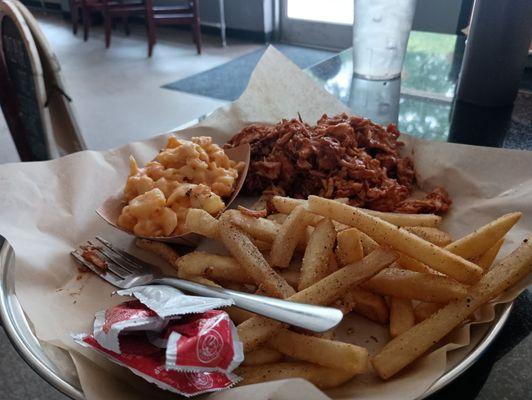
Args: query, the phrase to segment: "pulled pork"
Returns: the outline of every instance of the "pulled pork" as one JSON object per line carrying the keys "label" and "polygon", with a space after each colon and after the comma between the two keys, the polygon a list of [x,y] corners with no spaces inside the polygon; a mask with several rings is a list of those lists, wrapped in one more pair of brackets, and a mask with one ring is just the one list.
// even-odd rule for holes
{"label": "pulled pork", "polygon": [[400,134],[395,125],[382,126],[357,116],[349,116],[345,113],[332,117],[323,115],[314,127],[296,119],[284,120],[275,125],[252,124],[235,135],[224,147],[231,148],[248,142],[251,147],[251,164],[243,189],[246,193],[256,195],[268,191],[297,198],[307,198],[311,193],[329,198],[349,197],[350,204],[376,210],[412,213],[446,212],[452,202],[443,188],[437,188],[423,200],[408,199],[415,186],[414,164],[410,158],[400,156],[399,151],[404,144],[397,140]]}

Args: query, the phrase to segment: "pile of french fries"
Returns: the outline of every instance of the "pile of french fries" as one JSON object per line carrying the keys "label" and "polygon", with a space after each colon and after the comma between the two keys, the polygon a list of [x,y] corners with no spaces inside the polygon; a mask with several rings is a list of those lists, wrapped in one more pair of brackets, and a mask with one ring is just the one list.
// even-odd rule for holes
{"label": "pile of french fries", "polygon": [[173,249],[162,243],[143,240],[137,242],[140,247],[155,252],[177,267],[179,277],[210,285],[253,291],[260,294],[305,303],[336,306],[345,313],[354,312],[378,323],[388,325],[391,339],[378,354],[370,357],[366,348],[335,340],[333,331],[319,334],[294,329],[281,323],[231,307],[228,312],[235,323],[245,351],[245,361],[235,372],[243,377],[243,384],[296,377],[304,378],[323,389],[341,385],[356,375],[367,372],[370,364],[381,378],[388,379],[423,355],[453,329],[471,317],[474,311],[529,274],[532,269],[532,234],[518,248],[499,262],[494,263],[506,234],[521,217],[519,212],[504,215],[458,240],[438,228],[442,218],[436,215],[420,215],[377,212],[349,206],[344,199],[331,200],[315,196],[300,200],[276,196],[269,200],[277,212],[266,216],[266,211],[257,212],[243,208],[225,211],[217,220],[202,210],[191,209],[187,215],[186,226],[188,230],[222,242],[231,255],[225,256],[195,251],[179,257]]}

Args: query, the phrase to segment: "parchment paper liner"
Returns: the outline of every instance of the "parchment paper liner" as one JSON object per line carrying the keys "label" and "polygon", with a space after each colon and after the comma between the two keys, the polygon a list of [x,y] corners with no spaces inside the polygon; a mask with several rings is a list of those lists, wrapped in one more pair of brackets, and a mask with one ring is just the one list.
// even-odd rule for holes
{"label": "parchment paper liner", "polygon": [[[0,232],[13,246],[16,256],[16,294],[40,341],[48,348],[61,349],[68,358],[56,358],[59,370],[74,372],[78,375],[85,397],[90,400],[176,399],[174,395],[165,393],[96,355],[79,348],[71,339],[71,332],[89,332],[95,311],[110,307],[121,300],[110,295],[115,289],[92,274],[79,275],[69,253],[78,244],[96,235],[100,235],[138,256],[157,264],[158,259],[134,247],[131,237],[105,223],[94,212],[109,194],[123,187],[128,155],[132,154],[140,162],[148,162],[167,141],[166,134],[106,151],[85,151],[47,162],[23,163],[0,165]],[[401,137],[416,166],[418,183],[425,191],[442,184],[455,200],[441,227],[457,238],[507,212],[522,211],[524,216],[508,234],[501,254],[508,254],[532,229],[532,173],[532,152],[471,146],[420,140],[406,135]],[[209,135],[222,144],[246,125],[253,122],[273,123],[301,114],[304,121],[315,122],[324,113],[331,115],[343,112],[356,113],[327,93],[310,77],[273,48],[269,48],[253,72],[249,85],[240,99],[219,109],[198,124],[177,132],[182,137]],[[482,339],[482,325],[464,325],[446,338],[448,345],[423,357],[406,370],[385,383],[372,375],[362,375],[343,386],[324,393],[306,381],[299,379],[246,386],[211,395],[210,399],[253,400],[270,399],[358,399],[412,399],[420,397],[445,371],[449,359],[462,358]],[[353,323],[354,334],[346,336],[351,342],[373,347],[372,335],[384,342],[388,329],[351,315],[345,323]],[[531,282],[529,278],[507,291],[499,301],[511,302]],[[487,323],[493,320],[493,304],[483,306],[482,322]],[[212,251],[215,243],[203,241],[198,248]],[[158,262],[164,273],[175,274],[176,270]],[[336,90],[332,80],[326,87],[330,90]]]}
{"label": "parchment paper liner", "polygon": [[[125,204],[123,198],[123,190],[118,193],[106,199],[99,209],[95,211],[103,220],[115,228],[134,236],[161,242],[171,243],[194,247],[201,241],[202,236],[195,233],[185,233],[177,236],[159,237],[151,237],[135,235],[131,232],[117,225],[117,221]],[[249,144],[244,144],[234,148],[224,150],[228,157],[232,160],[238,162],[244,162],[244,167],[237,180],[235,189],[231,197],[226,202],[225,211],[231,204],[235,200],[243,186],[246,177],[248,172],[250,161],[250,148]]]}

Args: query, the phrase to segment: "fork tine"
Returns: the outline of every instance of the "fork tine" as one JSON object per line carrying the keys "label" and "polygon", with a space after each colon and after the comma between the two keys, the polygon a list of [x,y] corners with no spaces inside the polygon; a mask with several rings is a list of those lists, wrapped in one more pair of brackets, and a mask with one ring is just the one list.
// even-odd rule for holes
{"label": "fork tine", "polygon": [[130,266],[138,271],[152,271],[153,267],[142,260],[136,257],[113,245],[111,243],[99,236],[94,237],[98,241],[111,251],[116,254],[125,262]]}
{"label": "fork tine", "polygon": [[88,261],[84,258],[77,251],[79,250],[75,250],[70,253],[76,261],[90,270],[103,279],[112,284],[120,287],[121,278],[117,276],[113,273],[107,270],[103,270],[97,267]]}
{"label": "fork tine", "polygon": [[113,272],[123,278],[126,278],[132,274],[138,272],[138,269],[130,267],[128,263],[124,262],[123,259],[114,253],[109,251],[101,246],[97,246],[90,241],[87,242],[94,247],[94,251],[98,252],[99,256],[105,259],[105,260],[112,271]]}

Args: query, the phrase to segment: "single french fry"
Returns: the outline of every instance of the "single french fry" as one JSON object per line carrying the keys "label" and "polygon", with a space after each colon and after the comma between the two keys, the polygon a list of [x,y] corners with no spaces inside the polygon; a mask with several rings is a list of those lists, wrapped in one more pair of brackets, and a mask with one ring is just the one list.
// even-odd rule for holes
{"label": "single french fry", "polygon": [[240,264],[257,285],[259,285],[266,289],[271,295],[282,298],[286,298],[294,294],[294,289],[279,275],[274,271],[266,261],[260,252],[247,235],[232,223],[228,215],[223,214],[220,218],[219,223],[219,230],[221,239],[227,249]]}
{"label": "single french fry", "polygon": [[231,222],[255,239],[271,243],[279,233],[280,225],[265,218],[256,218],[242,213],[236,210],[229,210],[224,213],[230,216]]}
{"label": "single french fry", "polygon": [[412,301],[408,299],[393,297],[393,295],[390,299],[390,336],[395,337],[410,329],[415,323],[415,318],[412,303]]}
{"label": "single french fry", "polygon": [[491,267],[501,248],[504,242],[504,238],[502,238],[486,251],[483,255],[478,258],[477,264],[485,271],[486,271]]}
{"label": "single french fry", "polygon": [[293,288],[297,288],[300,278],[300,271],[293,270],[287,269],[283,269],[277,271]]}
{"label": "single french fry", "polygon": [[446,246],[445,249],[452,253],[468,259],[474,259],[481,256],[491,247],[495,245],[497,241],[504,237],[506,234],[521,217],[523,213],[519,212],[514,212],[512,213],[506,214],[495,220],[487,224],[458,240]]}
{"label": "single french fry", "polygon": [[255,314],[245,310],[232,306],[230,307],[224,308],[224,309],[228,314],[231,320],[237,325],[255,316]]}
{"label": "single french fry", "polygon": [[222,286],[209,279],[199,276],[189,276],[185,278],[183,278],[190,281],[208,286],[216,287],[221,288]]}
{"label": "single french fry", "polygon": [[358,287],[345,294],[340,302],[340,309],[345,313],[352,311],[380,324],[386,324],[389,319],[389,313],[388,306],[383,296]]}
{"label": "single french fry", "polygon": [[305,215],[307,212],[303,206],[297,206],[289,215],[277,233],[273,242],[270,254],[270,261],[274,267],[287,268],[289,265],[297,244],[305,233],[306,228]]}
{"label": "single french fry", "polygon": [[420,356],[457,326],[483,304],[494,298],[532,272],[532,235],[529,235],[518,248],[493,267],[474,285],[470,289],[466,297],[451,302],[428,318],[392,340],[373,358],[372,363],[379,375],[384,379],[389,378],[411,363]]}
{"label": "single french fry", "polygon": [[282,353],[276,350],[268,348],[263,347],[255,350],[246,354],[241,366],[252,366],[268,364],[274,363],[280,361],[284,357]]}
{"label": "single french fry", "polygon": [[297,289],[300,291],[308,287],[326,276],[328,273],[330,259],[333,254],[333,250],[336,237],[336,232],[332,223],[328,218],[324,218],[316,227],[311,236],[303,257],[299,284]]}
{"label": "single french fry", "polygon": [[[296,302],[320,305],[327,305],[338,299],[350,289],[372,277],[381,270],[395,261],[396,255],[392,252],[382,249],[378,249],[358,262],[350,264],[344,267],[319,281],[313,285],[289,297],[289,300]],[[257,347],[262,343],[270,338],[281,325],[279,322],[262,317],[254,317],[238,325],[237,329],[239,337],[242,342],[244,347],[244,351],[250,351]]]}
{"label": "single french fry", "polygon": [[330,340],[334,340],[335,338],[335,332],[334,330],[330,330],[322,333],[319,333],[313,332],[313,336],[324,339]]}
{"label": "single french fry", "polygon": [[269,253],[271,250],[271,246],[272,246],[271,242],[268,242],[251,238],[252,241],[257,248],[264,254],[269,254]]}
{"label": "single french fry", "polygon": [[233,257],[196,251],[183,255],[177,262],[178,276],[184,278],[191,276],[203,276],[209,279],[229,281],[241,283],[254,283],[254,280],[249,276],[244,268]]}
{"label": "single french fry", "polygon": [[150,240],[148,239],[136,239],[135,243],[137,247],[150,252],[160,257],[170,264],[175,267],[176,262],[179,258],[179,254],[170,246],[164,243]]}
{"label": "single french fry", "polygon": [[245,366],[237,368],[234,372],[244,379],[239,385],[243,385],[254,384],[268,381],[294,378],[302,378],[308,380],[317,387],[321,389],[326,389],[338,386],[346,382],[352,378],[354,374],[348,371],[329,368],[305,362],[282,362],[280,363],[268,364],[256,366]]}
{"label": "single french fry", "polygon": [[404,229],[440,247],[443,247],[451,243],[453,240],[450,234],[437,228],[432,227],[412,226],[408,226],[403,228]]}
{"label": "single french fry", "polygon": [[407,269],[412,271],[430,273],[438,273],[420,261],[401,252],[397,261],[401,268]]}
{"label": "single french fry", "polygon": [[377,217],[394,225],[404,227],[410,226],[431,227],[436,227],[441,223],[442,219],[440,216],[433,214],[410,214],[402,213],[386,212],[382,212],[371,210],[361,208],[362,211],[375,217]]}
{"label": "single french fry", "polygon": [[360,232],[357,228],[350,228],[349,229],[343,230],[337,234],[337,242],[336,255],[339,262],[341,266],[346,265],[350,263],[355,262],[363,258],[364,254],[363,249]]}
{"label": "single french fry", "polygon": [[368,367],[368,350],[362,347],[350,344],[306,335],[294,332],[287,329],[281,329],[267,342],[267,346],[298,360],[305,361],[315,364],[327,367],[349,371],[354,374],[366,372]]}
{"label": "single french fry", "polygon": [[467,291],[466,286],[446,276],[427,273],[422,273],[396,268],[387,268],[372,278],[363,285],[364,288],[380,294],[428,302],[443,303],[462,298],[466,295]]}
{"label": "single french fry", "polygon": [[309,196],[308,207],[310,211],[330,218],[357,228],[371,237],[382,245],[386,245],[423,262],[432,268],[465,283],[472,283],[477,281],[482,274],[482,269],[476,265],[450,252],[422,239],[400,227],[395,226],[381,219],[368,214],[357,208],[315,196]]}
{"label": "single french fry", "polygon": [[[359,230],[360,234],[361,244],[362,242],[363,251],[364,255],[368,255],[369,254],[377,248],[381,246],[374,240],[371,237],[364,233]],[[358,229],[356,228],[350,228],[353,229]]]}
{"label": "single french fry", "polygon": [[424,320],[433,314],[444,306],[443,304],[423,302],[419,302],[414,309],[414,313],[416,324]]}
{"label": "single french fry", "polygon": [[335,253],[333,252],[332,251],[328,263],[326,275],[329,275],[338,270],[338,264]]}
{"label": "single french fry", "polygon": [[267,216],[267,220],[268,219],[280,225],[286,220],[287,216],[287,214],[281,213],[274,213],[276,214],[271,214]]}
{"label": "single french fry", "polygon": [[202,209],[191,208],[187,212],[184,227],[186,232],[196,233],[209,238],[216,239],[218,238],[218,220],[211,215],[206,211]]}

